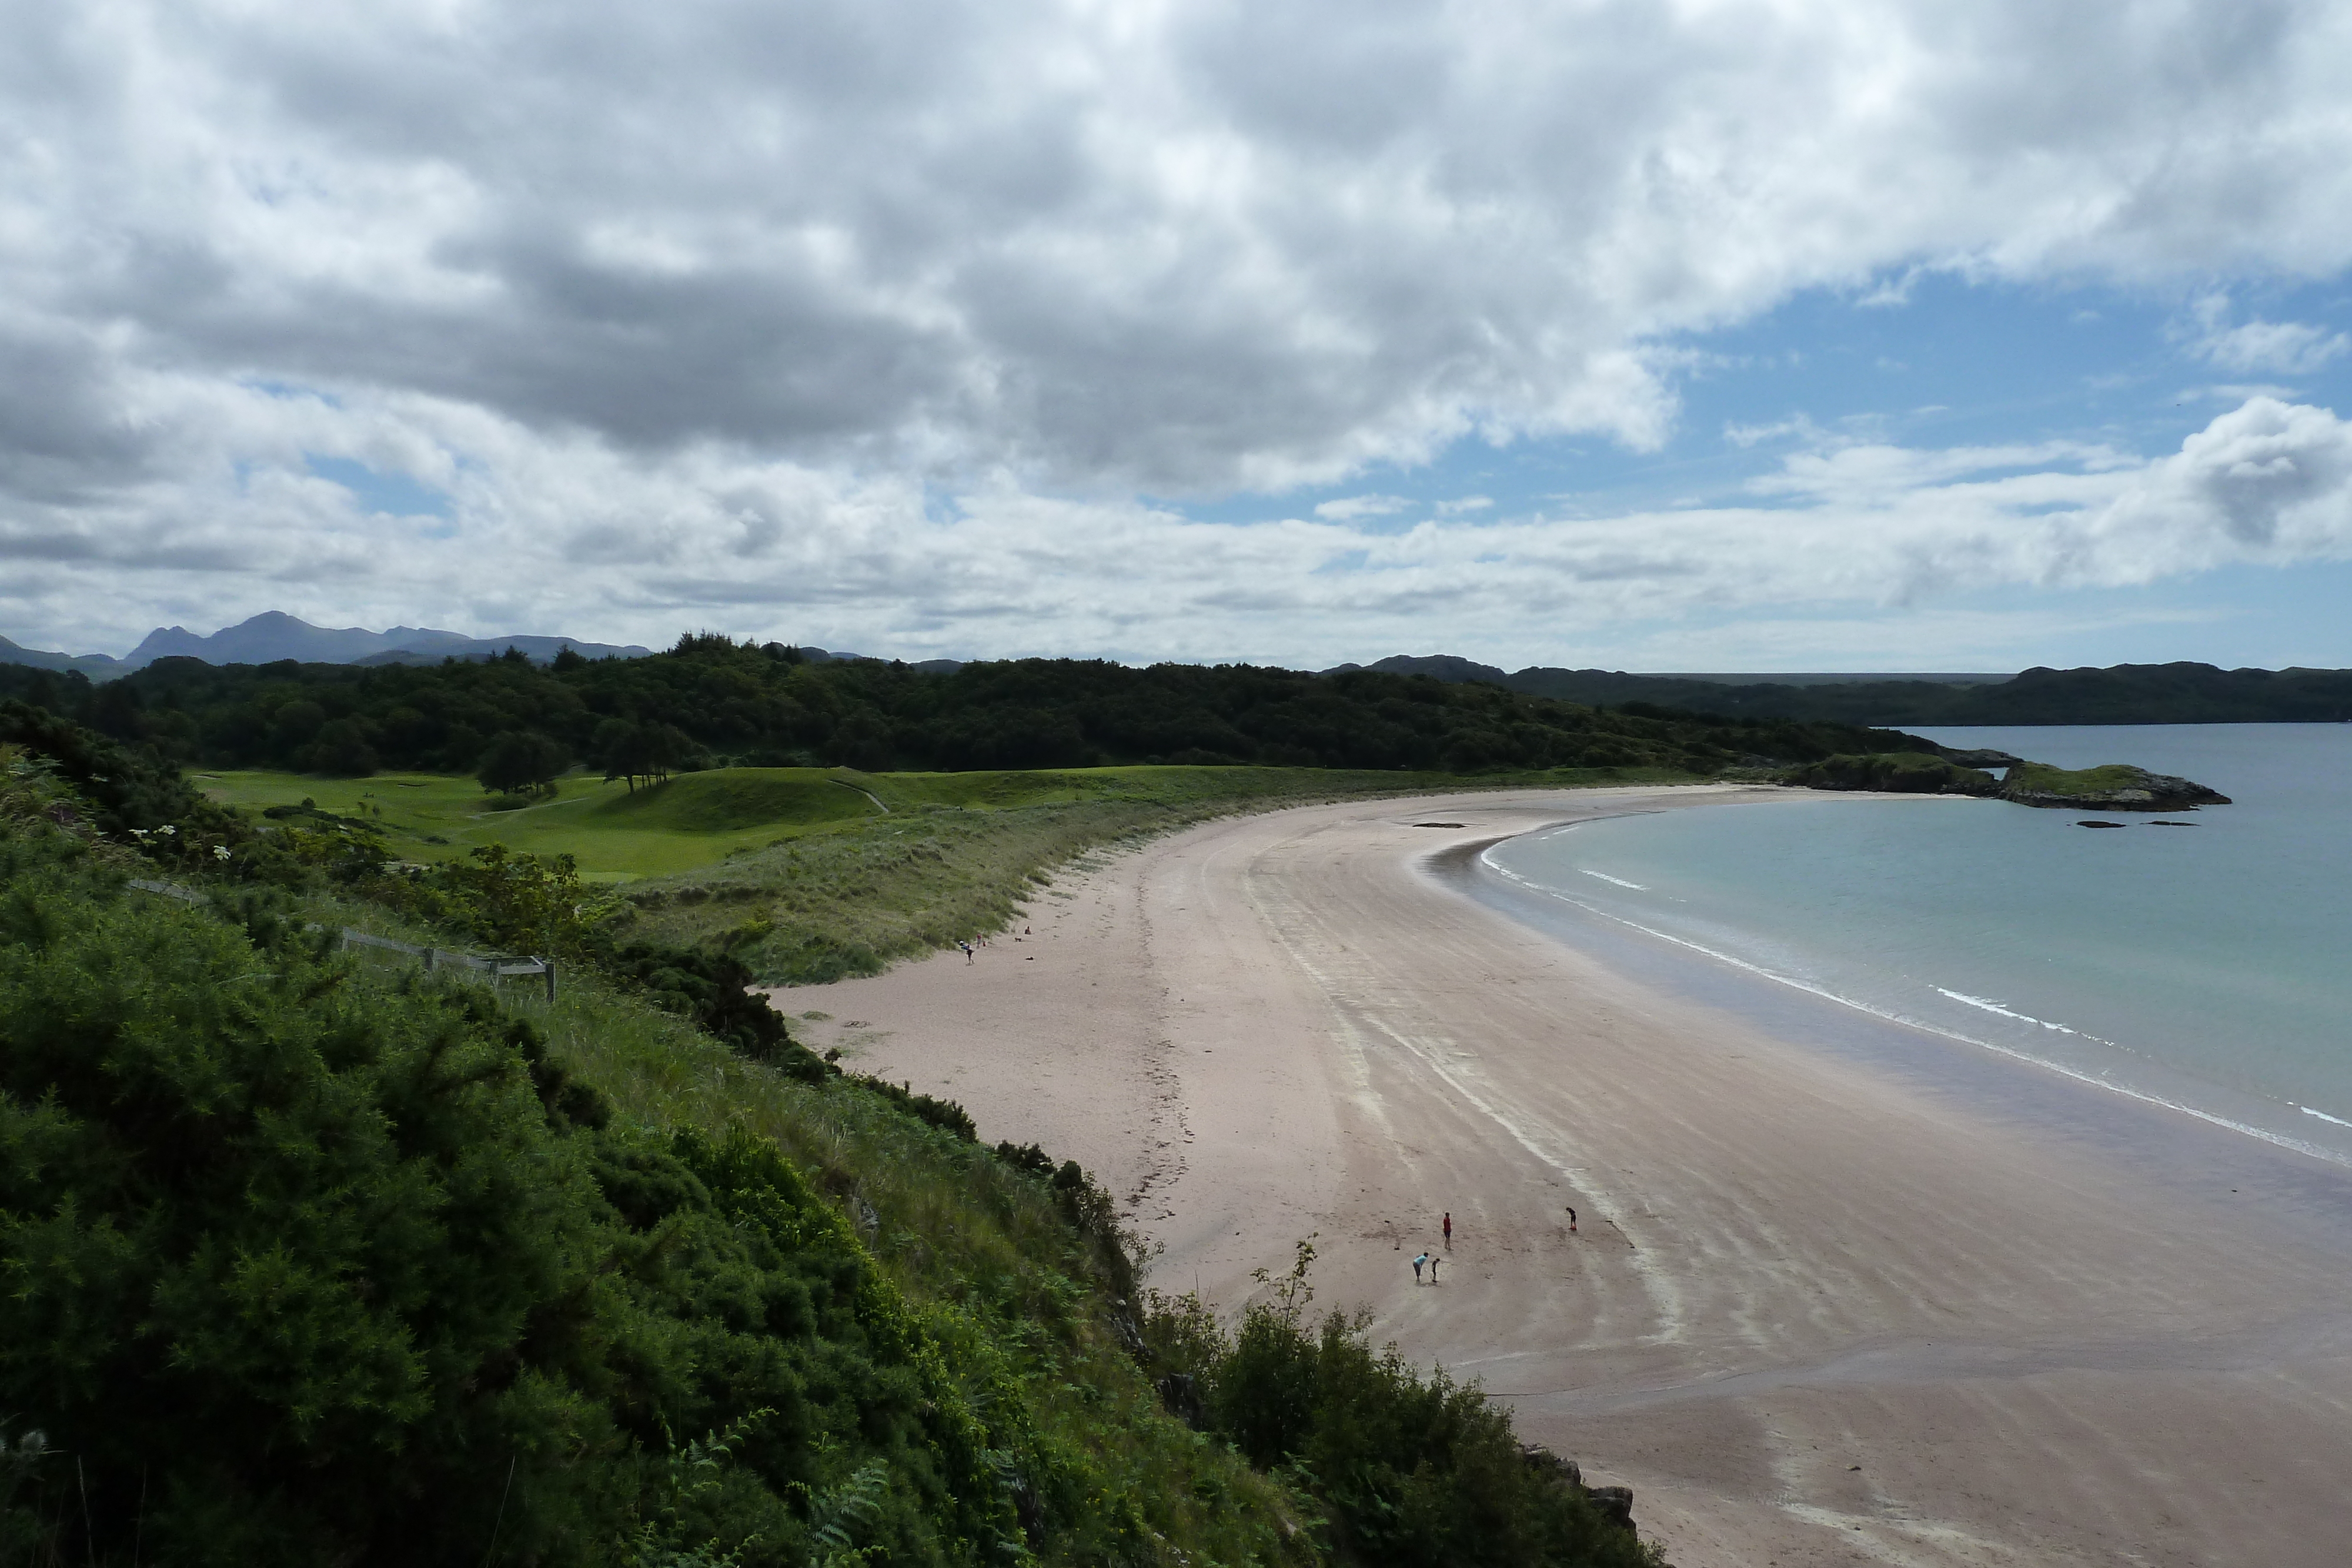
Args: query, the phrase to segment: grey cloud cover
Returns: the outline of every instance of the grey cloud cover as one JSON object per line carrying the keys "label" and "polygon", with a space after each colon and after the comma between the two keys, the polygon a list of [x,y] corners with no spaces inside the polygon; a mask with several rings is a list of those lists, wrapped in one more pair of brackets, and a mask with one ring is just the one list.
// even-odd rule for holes
{"label": "grey cloud cover", "polygon": [[[1769,507],[1602,518],[1503,517],[1373,534],[1341,514],[1244,528],[1192,523],[1134,499],[1327,481],[1458,439],[1583,432],[1654,445],[1675,420],[1673,334],[1742,319],[1798,288],[1927,265],[1991,277],[2177,280],[2243,270],[2324,276],[2352,262],[2352,121],[2341,106],[2348,15],[2340,5],[1421,5],[418,4],[16,4],[0,14],[0,620],[49,644],[125,645],[149,625],[285,607],[334,620],[546,626],[648,641],[702,618],[866,647],[1301,657],[1359,652],[1420,617],[1657,616],[1727,602],[1890,601],[1953,583],[2137,580],[2231,559],[2344,554],[2342,427],[2326,413],[2254,399],[2169,457],[2048,452],[2039,470],[1981,478],[1975,455],[1824,448],[1790,465]],[[2284,322],[2215,323],[2206,357],[2223,369],[2289,368],[2337,350]],[[383,517],[309,468],[309,455],[346,458],[446,494],[446,517]]]}

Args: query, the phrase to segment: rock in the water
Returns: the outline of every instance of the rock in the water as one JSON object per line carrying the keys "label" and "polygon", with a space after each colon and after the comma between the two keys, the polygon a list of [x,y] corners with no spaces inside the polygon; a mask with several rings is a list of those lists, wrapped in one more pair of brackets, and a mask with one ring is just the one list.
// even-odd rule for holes
{"label": "rock in the water", "polygon": [[2125,823],[2096,820],[2084,820],[2077,822],[2077,826],[2093,829],[2119,829],[2125,827]]}
{"label": "rock in the water", "polygon": [[2195,809],[2203,804],[2231,804],[2230,797],[2179,777],[2158,775],[2132,765],[2115,764],[2077,770],[2062,769],[2044,764],[2027,762],[2009,770],[2000,792],[2002,799],[2034,807],[2156,811]]}

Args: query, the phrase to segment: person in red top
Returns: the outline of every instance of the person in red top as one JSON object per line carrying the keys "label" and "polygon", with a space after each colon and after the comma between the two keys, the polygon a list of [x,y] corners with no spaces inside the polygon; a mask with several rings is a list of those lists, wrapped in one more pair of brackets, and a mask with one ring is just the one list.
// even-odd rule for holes
{"label": "person in red top", "polygon": [[1444,1213],[1443,1224],[1443,1232],[1444,1244],[1449,1250],[1451,1244],[1452,1226],[1450,1211]]}

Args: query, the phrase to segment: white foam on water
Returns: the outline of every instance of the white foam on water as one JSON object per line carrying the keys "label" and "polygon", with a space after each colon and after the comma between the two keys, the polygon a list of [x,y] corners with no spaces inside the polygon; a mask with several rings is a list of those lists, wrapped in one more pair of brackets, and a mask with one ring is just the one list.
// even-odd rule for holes
{"label": "white foam on water", "polygon": [[1602,873],[1586,868],[1577,868],[1583,874],[1625,888],[1636,891],[1649,891],[1645,886]]}
{"label": "white foam on water", "polygon": [[2334,1116],[2306,1105],[2297,1107],[2305,1114],[2315,1117],[2339,1126],[2352,1127],[2352,1122]]}
{"label": "white foam on water", "polygon": [[[2089,1086],[2117,1093],[2137,1102],[2188,1115],[2198,1120],[2341,1166],[2352,1167],[2352,1155],[2127,1085],[2095,1073],[1865,1002],[1653,927],[1510,871],[1491,858],[1507,839],[1481,853],[1478,864],[1510,882],[1612,922],[1753,975],[1876,1018],[1988,1051]],[[2011,1012],[1997,1004],[1934,988],[1945,996],[2039,1025],[2044,1021]],[[2332,1123],[2337,1118],[2298,1107]],[[2045,1023],[2070,1035],[2078,1032]],[[2094,1035],[2081,1037],[2112,1044]]]}
{"label": "white foam on water", "polygon": [[1970,996],[1940,987],[1932,987],[1940,994],[1949,998],[2002,1017],[2034,1025],[2061,1033],[2073,1035],[2079,1032],[2063,1025],[2044,1020],[2008,1009],[1997,1001]]}

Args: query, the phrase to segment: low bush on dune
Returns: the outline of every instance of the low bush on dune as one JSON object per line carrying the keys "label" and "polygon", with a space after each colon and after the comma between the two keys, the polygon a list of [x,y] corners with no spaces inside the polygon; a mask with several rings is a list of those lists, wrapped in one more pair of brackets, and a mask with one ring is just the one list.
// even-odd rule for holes
{"label": "low bush on dune", "polygon": [[1342,1562],[1417,1568],[1477,1563],[1656,1568],[1658,1554],[1606,1518],[1580,1487],[1551,1467],[1529,1463],[1505,1409],[1435,1368],[1425,1379],[1391,1346],[1375,1350],[1368,1337],[1369,1313],[1335,1311],[1310,1317],[1312,1240],[1300,1242],[1292,1271],[1278,1280],[1258,1271],[1265,1291],[1228,1327],[1196,1297],[1150,1294],[1141,1330],[1165,1399],[1202,1428],[1226,1439],[1256,1468],[1290,1479],[1326,1510],[1325,1545]]}
{"label": "low bush on dune", "polygon": [[[880,1464],[887,1484],[863,1484],[863,1532],[896,1563],[982,1559],[1019,1546],[1017,1410],[984,1420],[945,1372],[938,1345],[859,1246],[849,1226],[764,1139],[613,1125],[602,1098],[550,1061],[538,1031],[477,989],[358,977],[281,926],[267,945],[205,914],[125,900],[11,845],[0,922],[0,1406],[37,1426],[58,1456],[25,1505],[62,1523],[77,1560],[427,1563],[500,1552],[514,1562],[614,1561],[624,1539],[746,1549],[753,1561],[801,1562],[809,1545],[811,1506]],[[708,1490],[677,1482],[670,1458],[725,1433],[728,1462]]]}

